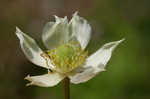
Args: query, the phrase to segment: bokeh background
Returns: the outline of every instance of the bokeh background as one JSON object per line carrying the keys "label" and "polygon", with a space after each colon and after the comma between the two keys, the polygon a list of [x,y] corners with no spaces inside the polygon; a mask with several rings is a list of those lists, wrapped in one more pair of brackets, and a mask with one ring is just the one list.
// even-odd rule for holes
{"label": "bokeh background", "polygon": [[28,82],[23,79],[28,74],[35,75],[42,74],[48,72],[45,69],[38,67],[29,62],[25,57],[19,46],[19,41],[15,34],[15,26],[17,26],[23,31],[34,38],[42,47],[41,37],[40,39],[42,29],[46,22],[50,21],[54,21],[53,15],[57,15],[61,17],[68,15],[69,19],[75,11],[79,11],[79,15],[87,19],[92,27],[92,38],[87,48],[90,54],[92,53],[105,43],[123,38],[127,39],[114,51],[114,52],[112,57],[107,66],[107,71],[101,73],[91,80],[86,83],[75,85],[71,84],[71,99],[150,99],[150,5],[150,0],[0,0],[0,99],[63,99],[62,88],[61,83],[57,86],[50,88],[45,88],[33,86],[27,87],[24,85]]}

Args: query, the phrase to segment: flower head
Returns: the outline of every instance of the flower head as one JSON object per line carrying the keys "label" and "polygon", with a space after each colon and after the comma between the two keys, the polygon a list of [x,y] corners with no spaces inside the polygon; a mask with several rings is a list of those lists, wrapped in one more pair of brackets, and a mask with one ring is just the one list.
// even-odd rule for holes
{"label": "flower head", "polygon": [[58,83],[66,77],[69,77],[72,83],[76,84],[85,82],[89,80],[99,73],[100,72],[104,71],[107,63],[110,59],[113,51],[124,39],[117,41],[108,43],[104,45],[97,51],[93,54],[89,56],[88,55],[87,51],[85,49],[90,39],[91,35],[91,28],[87,21],[83,18],[77,15],[77,11],[73,16],[69,23],[67,17],[61,18],[55,16],[56,22],[48,22],[45,26],[43,30],[42,37],[43,42],[47,48],[48,50],[44,51],[38,46],[34,39],[33,39],[29,36],[21,31],[20,29],[16,27],[16,34],[20,41],[20,44],[23,51],[26,57],[33,63],[44,68],[48,69],[48,73],[43,75],[37,76],[28,76],[24,78],[32,82],[26,85],[36,85],[44,87],[49,87],[57,85]]}

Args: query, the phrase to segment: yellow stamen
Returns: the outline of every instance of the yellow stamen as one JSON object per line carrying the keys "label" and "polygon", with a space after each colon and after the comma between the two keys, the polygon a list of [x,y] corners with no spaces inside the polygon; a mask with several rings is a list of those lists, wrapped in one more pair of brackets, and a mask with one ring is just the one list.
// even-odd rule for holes
{"label": "yellow stamen", "polygon": [[56,48],[51,50],[49,50],[46,52],[50,59],[52,64],[57,68],[55,69],[60,71],[59,72],[63,73],[67,73],[71,71],[77,67],[81,65],[85,62],[85,58],[86,59],[88,54],[87,52],[82,50],[81,47],[78,42],[67,42],[69,43],[64,43]]}

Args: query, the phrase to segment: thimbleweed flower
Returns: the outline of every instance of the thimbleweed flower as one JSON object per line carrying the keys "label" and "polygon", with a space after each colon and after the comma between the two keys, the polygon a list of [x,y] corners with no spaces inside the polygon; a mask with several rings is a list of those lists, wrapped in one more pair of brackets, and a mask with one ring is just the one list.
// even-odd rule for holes
{"label": "thimbleweed flower", "polygon": [[25,77],[25,79],[30,81],[29,85],[35,85],[45,87],[49,87],[57,85],[58,83],[66,77],[68,77],[72,83],[76,84],[85,82],[89,80],[99,73],[105,70],[106,65],[107,63],[110,59],[113,51],[123,40],[124,39],[117,41],[111,42],[104,45],[97,51],[93,54],[89,56],[88,55],[87,51],[85,49],[90,39],[91,35],[91,28],[87,21],[83,18],[79,16],[75,13],[69,23],[67,17],[61,18],[55,16],[56,22],[48,22],[45,26],[43,30],[42,38],[43,42],[47,48],[48,49],[47,51],[43,51],[31,37],[26,34],[25,34],[18,28],[16,28],[16,34],[20,41],[20,44],[23,51],[26,57],[33,63],[44,68],[48,69],[48,73],[43,75],[37,76],[29,76]]}

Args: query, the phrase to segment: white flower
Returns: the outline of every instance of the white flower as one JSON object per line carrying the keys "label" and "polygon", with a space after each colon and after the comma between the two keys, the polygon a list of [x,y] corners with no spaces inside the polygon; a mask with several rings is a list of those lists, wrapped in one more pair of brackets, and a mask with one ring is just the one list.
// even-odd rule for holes
{"label": "white flower", "polygon": [[49,87],[57,85],[58,83],[66,77],[69,77],[71,82],[72,83],[76,84],[85,82],[89,80],[99,73],[100,72],[104,71],[107,63],[110,59],[112,52],[124,39],[117,41],[108,43],[104,45],[97,51],[93,54],[89,56],[87,56],[87,51],[84,50],[86,47],[90,39],[91,35],[91,28],[87,21],[83,18],[79,16],[75,13],[69,23],[67,17],[61,18],[55,16],[56,22],[48,22],[45,26],[43,31],[42,38],[43,42],[48,49],[47,51],[43,51],[31,37],[26,34],[25,34],[18,28],[16,28],[16,34],[20,41],[20,44],[23,51],[26,57],[33,63],[44,68],[48,69],[48,73],[43,75],[37,76],[28,76],[24,78],[32,82],[28,84],[26,85],[36,85],[44,87]]}

